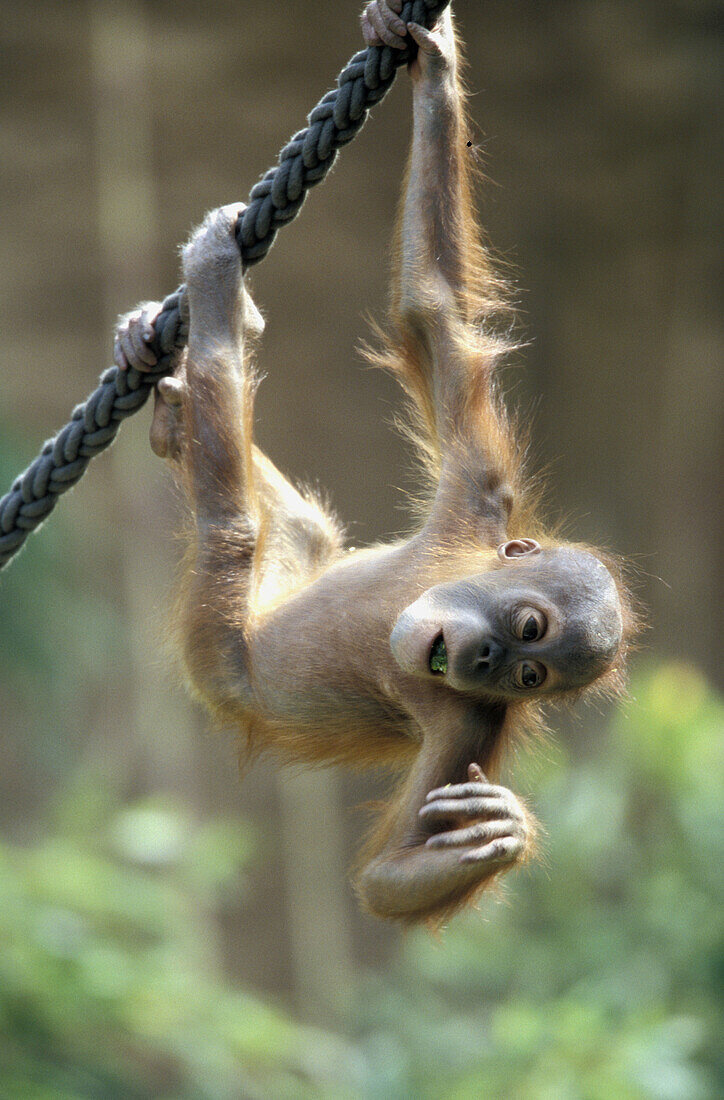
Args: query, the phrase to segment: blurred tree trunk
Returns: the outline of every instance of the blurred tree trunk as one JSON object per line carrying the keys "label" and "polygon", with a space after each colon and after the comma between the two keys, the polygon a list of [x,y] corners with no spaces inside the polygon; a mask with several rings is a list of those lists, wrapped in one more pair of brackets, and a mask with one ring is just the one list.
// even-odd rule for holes
{"label": "blurred tree trunk", "polygon": [[[712,231],[720,221],[720,192],[718,167],[712,159],[711,133],[721,133],[721,99],[711,102],[711,111],[697,119],[681,158],[683,180],[681,214],[673,239],[668,268],[671,273],[670,297],[663,303],[658,464],[667,481],[666,490],[657,496],[652,545],[660,548],[662,574],[669,579],[669,586],[657,585],[653,590],[654,612],[664,627],[659,645],[671,655],[695,659],[695,654],[721,654],[721,638],[724,631],[724,602],[722,598],[724,552],[719,521],[724,463],[724,377],[720,353],[723,334],[706,321],[717,316],[719,289],[716,272],[720,259],[721,236]],[[723,684],[721,662],[714,660],[712,672],[719,685]]]}
{"label": "blurred tree trunk", "polygon": [[[109,722],[105,749],[114,767],[138,768],[141,788],[172,787],[194,793],[191,712],[186,700],[170,692],[163,633],[169,572],[166,548],[157,538],[157,513],[160,492],[165,492],[159,463],[152,464],[148,448],[133,448],[127,430],[121,445],[109,451],[95,476],[105,476],[103,544],[96,549],[114,564],[109,571],[124,603],[124,621],[128,624],[127,665],[118,674],[119,693],[108,692],[107,701],[116,723]],[[95,116],[96,212],[103,276],[103,303],[100,329],[105,335],[109,363],[112,327],[118,314],[136,305],[140,297],[162,296],[158,257],[158,228],[161,216],[155,187],[153,131],[154,103],[149,73],[155,53],[143,5],[130,0],[119,3],[93,1],[88,6]],[[147,417],[141,412],[133,430],[143,433],[147,430]],[[158,488],[148,493],[149,477],[155,477]]]}
{"label": "blurred tree trunk", "polygon": [[292,965],[298,1007],[305,1017],[321,1023],[332,1020],[347,1008],[354,966],[345,885],[347,874],[339,779],[336,769],[329,768],[322,771],[294,772],[290,769],[278,773],[278,786],[282,815],[283,846]]}

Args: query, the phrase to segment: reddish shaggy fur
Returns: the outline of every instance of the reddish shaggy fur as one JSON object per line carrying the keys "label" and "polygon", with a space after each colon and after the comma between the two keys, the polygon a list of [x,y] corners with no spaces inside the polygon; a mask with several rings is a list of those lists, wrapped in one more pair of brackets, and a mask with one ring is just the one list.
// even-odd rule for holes
{"label": "reddish shaggy fur", "polygon": [[[403,278],[403,212],[398,221],[396,271],[387,333],[377,330],[379,348],[365,353],[371,363],[394,373],[408,397],[408,419],[404,431],[414,446],[426,487],[416,531],[410,541],[344,556],[342,532],[335,518],[310,494],[297,494],[252,444],[255,377],[248,361],[230,375],[224,361],[236,352],[223,344],[214,353],[220,368],[191,369],[194,350],[189,351],[189,393],[184,405],[184,441],[180,464],[192,515],[177,617],[189,675],[195,690],[221,723],[237,728],[246,754],[268,749],[282,757],[314,763],[340,762],[357,767],[385,764],[400,772],[398,787],[372,829],[359,861],[366,865],[394,848],[414,794],[414,765],[421,744],[416,717],[399,701],[403,693],[379,661],[389,662],[389,631],[394,615],[434,584],[500,567],[493,549],[501,538],[533,537],[544,547],[567,545],[539,520],[540,486],[525,471],[526,440],[508,414],[497,387],[496,368],[513,344],[499,329],[511,321],[509,297],[482,242],[473,209],[473,158],[463,153],[469,128],[464,111],[458,107],[451,138],[451,201],[419,214],[431,224],[434,256],[457,244],[443,281],[432,279],[425,258]],[[489,777],[495,777],[504,745],[543,728],[540,703],[517,701],[490,706],[479,740],[460,743],[460,759],[449,764],[452,778],[471,760],[477,760]],[[623,634],[618,653],[605,674],[587,690],[617,694],[623,690],[625,657],[639,623],[621,564],[606,552],[581,546],[602,560],[614,577],[622,608]],[[441,920],[472,898],[502,870],[497,865],[473,883],[462,883],[433,906],[424,898],[397,918]],[[297,648],[298,697],[285,702],[283,684],[277,708],[265,705],[283,678],[269,656],[278,653],[280,637]],[[338,655],[332,595],[343,591],[355,609],[360,626],[345,635],[344,667]],[[449,381],[441,399],[430,344],[446,340]],[[466,504],[473,499],[492,502],[484,520]],[[211,438],[215,464],[209,472],[201,437]],[[380,683],[389,675],[389,691],[379,691],[368,672],[374,666]],[[316,651],[324,630],[331,639],[321,657]],[[404,280],[418,288],[415,302],[402,289]],[[385,607],[375,619],[370,593]],[[464,96],[458,77],[454,95],[459,106]],[[201,508],[217,517],[210,524],[200,515]],[[527,856],[533,850],[530,824]]]}

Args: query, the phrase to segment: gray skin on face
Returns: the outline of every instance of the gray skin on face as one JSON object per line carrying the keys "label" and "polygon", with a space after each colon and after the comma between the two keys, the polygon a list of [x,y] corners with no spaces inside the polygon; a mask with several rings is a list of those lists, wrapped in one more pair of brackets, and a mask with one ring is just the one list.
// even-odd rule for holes
{"label": "gray skin on face", "polygon": [[617,652],[622,638],[622,618],[619,596],[612,576],[600,560],[588,552],[563,547],[513,559],[488,572],[433,587],[401,613],[389,638],[393,655],[403,671],[425,678],[436,676],[455,690],[500,698],[517,699],[581,688],[608,670]]}

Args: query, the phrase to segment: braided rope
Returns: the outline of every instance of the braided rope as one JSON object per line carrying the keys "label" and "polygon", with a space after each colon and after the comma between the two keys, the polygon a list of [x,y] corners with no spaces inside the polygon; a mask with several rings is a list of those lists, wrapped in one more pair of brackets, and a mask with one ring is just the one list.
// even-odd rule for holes
{"label": "braided rope", "polygon": [[[113,365],[102,374],[99,385],[86,402],[76,407],[70,420],[55,437],[45,443],[40,454],[14,482],[10,491],[0,501],[0,570],[22,546],[29,533],[39,527],[57,503],[58,497],[76,484],[92,459],[112,443],[123,420],[144,406],[155,383],[172,368],[174,355],[187,343],[188,323],[185,288],[181,287],[165,299],[155,323],[156,336],[154,346],[159,362],[152,372],[122,371]],[[391,86],[398,68],[414,57],[415,43],[402,50],[372,46],[355,54],[337,77],[337,87],[326,93],[309,115],[307,128],[296,133],[280,153],[278,161],[251,190],[249,204],[237,223],[236,236],[245,269],[261,261],[270,249],[279,228],[296,217],[310,188],[326,177],[340,147],[350,142],[365,122],[368,110],[382,99]],[[450,0],[406,0],[400,14],[403,20],[431,26]]]}

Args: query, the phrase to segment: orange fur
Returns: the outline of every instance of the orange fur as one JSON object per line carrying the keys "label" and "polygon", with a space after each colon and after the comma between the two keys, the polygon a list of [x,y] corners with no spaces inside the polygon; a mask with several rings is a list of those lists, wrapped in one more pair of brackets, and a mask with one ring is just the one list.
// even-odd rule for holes
{"label": "orange fur", "polygon": [[[188,672],[195,690],[220,722],[236,728],[245,757],[265,749],[284,759],[365,767],[385,764],[400,774],[399,785],[373,828],[361,855],[360,889],[375,912],[401,920],[441,920],[474,897],[509,865],[498,863],[436,889],[433,860],[416,817],[426,791],[439,784],[465,782],[466,766],[475,761],[494,778],[504,746],[543,729],[540,701],[462,697],[446,684],[410,675],[397,668],[390,652],[390,634],[401,613],[435,585],[470,578],[502,567],[494,548],[507,538],[534,537],[545,547],[576,545],[556,538],[540,519],[540,488],[525,468],[526,440],[500,397],[495,371],[511,348],[509,295],[480,239],[472,201],[475,165],[465,149],[469,131],[458,77],[439,97],[437,123],[418,117],[398,225],[394,284],[387,330],[377,329],[378,349],[365,351],[369,361],[394,373],[409,400],[405,432],[415,448],[425,486],[414,532],[410,539],[345,556],[340,524],[311,493],[298,493],[252,444],[255,374],[234,348],[220,346],[213,331],[197,333],[189,348],[181,470],[192,514],[177,616]],[[615,580],[624,624],[619,651],[590,690],[622,691],[625,658],[639,622],[620,563],[606,553],[582,547],[600,558]],[[514,862],[530,857],[535,822],[523,812],[525,845]],[[370,867],[392,878],[368,900]],[[421,159],[437,142],[436,180],[421,169]],[[385,890],[400,892],[403,902],[380,902]],[[408,868],[418,858],[420,887]]]}

